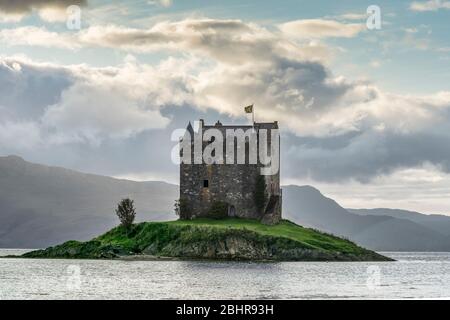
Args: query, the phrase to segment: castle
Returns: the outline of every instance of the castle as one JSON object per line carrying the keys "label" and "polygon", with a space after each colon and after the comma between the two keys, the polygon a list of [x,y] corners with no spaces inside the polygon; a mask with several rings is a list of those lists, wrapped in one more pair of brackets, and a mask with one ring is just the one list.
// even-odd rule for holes
{"label": "castle", "polygon": [[[222,217],[233,217],[257,219],[266,224],[277,224],[281,219],[282,191],[280,187],[280,172],[279,168],[280,154],[280,138],[278,132],[278,123],[259,123],[253,122],[253,125],[222,125],[219,121],[213,125],[206,125],[202,119],[196,125],[195,131],[190,122],[184,136],[180,141],[180,155],[187,161],[180,161],[180,202],[183,202],[183,209],[180,213],[180,219],[191,219],[201,217],[217,217],[218,207]],[[266,171],[269,162],[261,163],[262,154],[268,154],[271,164],[278,164],[273,171]],[[211,145],[216,143],[217,148],[207,155],[207,150],[211,151]],[[197,151],[201,151],[201,155],[193,154]]]}

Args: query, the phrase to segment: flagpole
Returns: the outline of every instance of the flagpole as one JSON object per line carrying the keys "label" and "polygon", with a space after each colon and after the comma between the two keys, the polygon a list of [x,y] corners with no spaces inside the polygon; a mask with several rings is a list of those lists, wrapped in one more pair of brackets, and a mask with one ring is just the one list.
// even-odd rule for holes
{"label": "flagpole", "polygon": [[253,126],[255,122],[254,115],[254,105],[252,108],[252,116]]}
{"label": "flagpole", "polygon": [[255,111],[255,107],[253,103],[252,106],[252,115],[253,127],[255,123],[255,116],[254,118]]}

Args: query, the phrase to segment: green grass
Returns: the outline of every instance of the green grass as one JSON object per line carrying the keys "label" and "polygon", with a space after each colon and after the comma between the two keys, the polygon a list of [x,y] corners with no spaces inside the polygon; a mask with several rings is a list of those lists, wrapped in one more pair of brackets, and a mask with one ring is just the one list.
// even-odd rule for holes
{"label": "green grass", "polygon": [[[138,251],[149,244],[155,241],[163,243],[176,239],[181,234],[185,242],[202,240],[209,236],[213,236],[212,230],[234,230],[251,231],[260,235],[293,240],[308,248],[332,252],[338,252],[358,254],[366,251],[352,242],[335,236],[300,226],[287,220],[282,220],[279,224],[271,226],[263,224],[256,220],[232,218],[222,219],[207,219],[203,218],[192,220],[181,220],[166,222],[146,222],[135,225],[133,230],[127,233],[123,228],[119,227],[113,229],[109,232],[95,239],[105,245],[108,244],[120,246],[132,251]],[[199,231],[194,233],[180,232],[184,229],[172,228],[168,228],[168,226],[177,227],[195,227]],[[198,235],[198,239],[193,238]]]}

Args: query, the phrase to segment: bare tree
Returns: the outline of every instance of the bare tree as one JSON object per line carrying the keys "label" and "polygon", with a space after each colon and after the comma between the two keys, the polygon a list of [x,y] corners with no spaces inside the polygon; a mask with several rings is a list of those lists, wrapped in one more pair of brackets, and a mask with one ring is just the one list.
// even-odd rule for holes
{"label": "bare tree", "polygon": [[128,198],[124,199],[122,199],[118,205],[118,208],[116,209],[116,213],[120,220],[122,226],[123,226],[128,229],[133,223],[136,215],[136,212],[134,206],[134,201]]}

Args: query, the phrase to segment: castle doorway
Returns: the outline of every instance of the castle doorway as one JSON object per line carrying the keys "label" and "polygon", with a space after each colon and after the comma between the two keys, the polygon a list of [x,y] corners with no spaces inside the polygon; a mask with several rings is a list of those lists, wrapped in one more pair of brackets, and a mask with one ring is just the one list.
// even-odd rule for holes
{"label": "castle doorway", "polygon": [[235,206],[231,205],[229,205],[228,208],[228,216],[231,217],[235,217],[236,215],[236,211]]}

